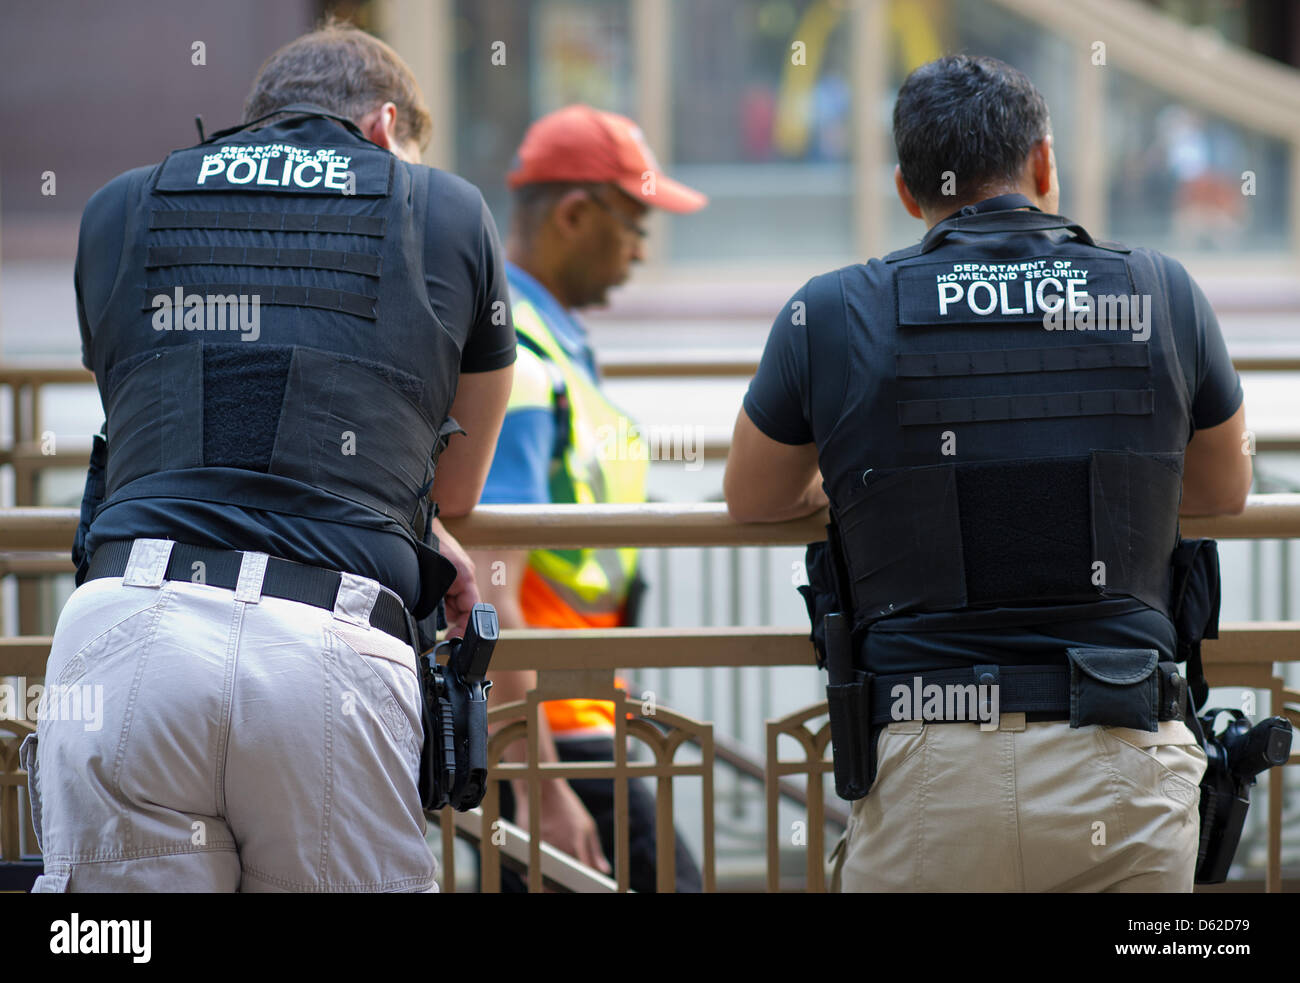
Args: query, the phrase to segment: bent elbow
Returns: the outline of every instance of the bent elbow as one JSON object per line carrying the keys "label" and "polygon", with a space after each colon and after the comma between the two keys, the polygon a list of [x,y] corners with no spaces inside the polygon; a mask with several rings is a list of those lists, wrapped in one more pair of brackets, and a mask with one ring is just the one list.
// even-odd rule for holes
{"label": "bent elbow", "polygon": [[1249,488],[1229,499],[1225,500],[1222,504],[1221,514],[1234,516],[1242,514],[1245,510],[1247,505]]}
{"label": "bent elbow", "polygon": [[726,495],[726,502],[729,516],[734,521],[738,523],[749,523],[759,521],[758,516],[754,512],[750,510],[742,503]]}
{"label": "bent elbow", "polygon": [[440,518],[460,518],[469,514],[479,503],[479,495],[471,497],[452,495],[438,501],[438,512]]}

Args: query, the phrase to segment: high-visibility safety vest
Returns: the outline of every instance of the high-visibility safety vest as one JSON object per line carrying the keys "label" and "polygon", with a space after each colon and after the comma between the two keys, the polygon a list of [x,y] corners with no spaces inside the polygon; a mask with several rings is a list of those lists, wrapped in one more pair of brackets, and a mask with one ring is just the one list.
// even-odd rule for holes
{"label": "high-visibility safety vest", "polygon": [[[548,476],[550,499],[556,504],[644,503],[649,449],[625,414],[603,394],[596,379],[566,351],[547,322],[542,310],[518,289],[511,294],[514,323],[519,342],[518,359],[508,410],[544,407],[554,414],[557,423]],[[521,588],[521,607],[529,626],[557,628],[604,628],[625,624],[628,591],[636,575],[636,549],[532,550]],[[605,700],[565,700],[545,703],[550,728],[559,738],[607,734],[613,730],[613,705]]]}

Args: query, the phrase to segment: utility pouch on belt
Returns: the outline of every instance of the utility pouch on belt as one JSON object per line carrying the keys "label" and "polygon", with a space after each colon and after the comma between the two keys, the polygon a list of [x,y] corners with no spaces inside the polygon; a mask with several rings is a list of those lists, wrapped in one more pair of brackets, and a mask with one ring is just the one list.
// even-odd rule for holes
{"label": "utility pouch on belt", "polygon": [[1160,676],[1158,672],[1159,652],[1150,649],[1067,648],[1066,652],[1070,671],[1070,727],[1075,728],[1090,725],[1114,726],[1156,732],[1160,717]]}
{"label": "utility pouch on belt", "polygon": [[826,662],[829,673],[827,697],[833,756],[833,767],[837,794],[843,799],[851,801],[867,796],[874,778],[875,768],[870,699],[872,674],[854,668],[847,615],[837,612],[825,616],[823,630],[826,647]]}
{"label": "utility pouch on belt", "polygon": [[[431,812],[449,805],[461,812],[479,806],[487,784],[487,693],[492,684],[484,679],[499,631],[495,608],[482,602],[472,609],[464,638],[447,640],[419,657],[424,734],[419,777],[419,790],[423,807]],[[446,665],[439,665],[434,657],[445,645],[449,653]]]}

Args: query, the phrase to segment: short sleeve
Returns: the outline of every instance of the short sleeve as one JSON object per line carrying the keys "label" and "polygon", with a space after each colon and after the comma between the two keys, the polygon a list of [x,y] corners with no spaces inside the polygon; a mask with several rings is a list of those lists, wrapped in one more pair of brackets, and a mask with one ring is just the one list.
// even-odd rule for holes
{"label": "short sleeve", "polygon": [[516,346],[504,257],[495,222],[486,204],[480,197],[481,213],[479,233],[477,286],[472,323],[462,352],[461,371],[465,373],[484,372],[504,368],[515,360]]}
{"label": "short sleeve", "polygon": [[757,370],[743,401],[744,409],[755,426],[769,438],[784,444],[799,445],[810,443],[815,439],[808,415],[809,371],[807,326],[808,316],[806,284],[785,305],[774,321]]}
{"label": "short sleeve", "polygon": [[1197,429],[1204,429],[1218,425],[1232,417],[1242,403],[1243,392],[1239,376],[1231,362],[1216,315],[1200,287],[1189,277],[1196,330],[1197,350],[1195,385],[1192,402],[1193,425]]}

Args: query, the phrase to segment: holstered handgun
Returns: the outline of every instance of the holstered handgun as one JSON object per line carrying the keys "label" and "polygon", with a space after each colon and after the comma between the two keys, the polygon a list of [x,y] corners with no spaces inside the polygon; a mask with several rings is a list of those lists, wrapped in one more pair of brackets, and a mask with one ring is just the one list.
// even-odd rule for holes
{"label": "holstered handgun", "polygon": [[[448,639],[419,657],[424,731],[419,778],[419,790],[424,809],[434,811],[449,805],[461,812],[478,807],[487,787],[487,693],[492,684],[484,679],[499,632],[496,612],[491,604],[481,603],[473,607],[463,639]],[[445,649],[448,654],[446,665],[437,664],[436,655]]]}
{"label": "holstered handgun", "polygon": [[[1177,661],[1185,662],[1189,696],[1185,721],[1198,739],[1207,757],[1207,767],[1200,785],[1200,837],[1194,882],[1200,884],[1222,883],[1226,879],[1242,833],[1256,776],[1269,768],[1284,764],[1290,753],[1292,730],[1289,720],[1273,716],[1253,726],[1241,711],[1214,709],[1197,716],[1208,697],[1209,687],[1204,675],[1201,653],[1202,639],[1217,639],[1221,596],[1220,568],[1216,541],[1208,539],[1182,539],[1172,557],[1170,613],[1177,633]],[[1226,729],[1216,733],[1215,724],[1225,712],[1230,718]]]}

